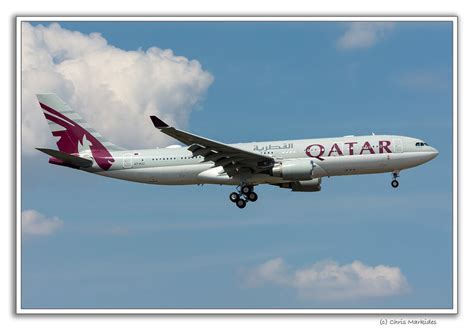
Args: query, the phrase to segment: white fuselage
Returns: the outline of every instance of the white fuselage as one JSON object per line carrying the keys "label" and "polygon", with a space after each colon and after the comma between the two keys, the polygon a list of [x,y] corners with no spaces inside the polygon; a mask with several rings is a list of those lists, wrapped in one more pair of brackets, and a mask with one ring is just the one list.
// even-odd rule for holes
{"label": "white fuselage", "polygon": [[[414,138],[388,135],[371,135],[367,136],[350,136],[334,138],[243,143],[229,145],[255,153],[273,157],[276,163],[284,163],[292,160],[307,161],[314,165],[313,178],[318,177],[395,172],[422,164],[436,157],[438,151]],[[276,184],[295,181],[264,173],[230,177],[223,171],[222,167],[214,167],[214,163],[210,161],[204,162],[201,156],[194,157],[187,147],[169,147],[163,148],[138,150],[116,151],[112,153],[114,159],[113,165],[105,172],[96,165],[86,171],[109,177],[143,183],[169,185],[206,184],[225,184],[234,185],[243,182],[254,185],[267,183]],[[80,156],[91,158],[85,153]]]}

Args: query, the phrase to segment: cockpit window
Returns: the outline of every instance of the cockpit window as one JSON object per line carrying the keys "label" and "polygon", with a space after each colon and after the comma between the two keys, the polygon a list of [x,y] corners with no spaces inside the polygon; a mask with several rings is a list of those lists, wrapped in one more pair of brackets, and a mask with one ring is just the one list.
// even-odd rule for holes
{"label": "cockpit window", "polygon": [[428,146],[428,144],[424,142],[418,142],[414,145],[418,147],[423,146]]}

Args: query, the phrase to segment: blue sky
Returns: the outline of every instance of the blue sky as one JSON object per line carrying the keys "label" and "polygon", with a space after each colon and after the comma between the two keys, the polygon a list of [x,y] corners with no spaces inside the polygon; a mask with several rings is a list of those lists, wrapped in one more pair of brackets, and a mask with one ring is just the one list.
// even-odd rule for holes
{"label": "blue sky", "polygon": [[[274,187],[258,187],[259,201],[240,211],[227,200],[232,187],[221,186],[187,187],[151,186],[109,179],[50,165],[42,155],[24,155],[22,167],[22,210],[33,209],[50,218],[57,216],[64,224],[50,235],[24,235],[22,254],[22,303],[24,308],[115,308],[452,308],[452,298],[452,27],[450,23],[398,23],[385,28],[375,27],[372,42],[362,42],[359,46],[341,47],[340,39],[353,27],[348,23],[252,23],[248,22],[204,23],[107,23],[61,22],[61,28],[86,33],[98,32],[112,45],[126,51],[155,47],[172,49],[174,54],[196,60],[215,78],[188,118],[187,130],[225,142],[326,137],[353,134],[394,134],[420,137],[441,152],[433,162],[401,173],[400,186],[396,191],[390,187],[391,174],[325,178],[321,193],[295,193]],[[266,262],[281,257],[291,269],[303,269],[319,261],[332,260],[344,265],[357,260],[369,266],[385,265],[399,268],[407,280],[408,289],[400,294],[329,301],[323,297],[303,297],[294,287],[270,283],[250,287],[246,280],[247,274]]]}

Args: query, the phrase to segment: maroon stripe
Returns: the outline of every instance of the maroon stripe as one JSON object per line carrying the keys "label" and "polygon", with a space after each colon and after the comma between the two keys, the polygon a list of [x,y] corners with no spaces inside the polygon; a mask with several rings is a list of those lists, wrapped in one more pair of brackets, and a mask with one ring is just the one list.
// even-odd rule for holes
{"label": "maroon stripe", "polygon": [[45,110],[46,110],[59,117],[63,119],[63,120],[70,121],[77,125],[73,120],[67,117],[59,112],[48,106],[40,102],[40,106]]}
{"label": "maroon stripe", "polygon": [[46,118],[47,119],[61,126],[65,127],[65,125],[72,126],[68,122],[51,115],[47,113],[44,113],[44,114]]}

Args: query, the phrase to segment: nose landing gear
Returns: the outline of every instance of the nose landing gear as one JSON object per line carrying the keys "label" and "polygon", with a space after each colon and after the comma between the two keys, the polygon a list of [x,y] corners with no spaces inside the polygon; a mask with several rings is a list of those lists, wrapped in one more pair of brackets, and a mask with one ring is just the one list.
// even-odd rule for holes
{"label": "nose landing gear", "polygon": [[233,192],[229,195],[229,199],[234,203],[236,204],[236,206],[242,209],[243,207],[244,209],[247,204],[247,202],[254,202],[258,199],[258,195],[254,192],[254,186],[250,185],[241,185],[237,187],[237,192]]}
{"label": "nose landing gear", "polygon": [[394,171],[392,174],[393,180],[391,181],[391,185],[393,188],[397,188],[399,185],[399,183],[397,179],[399,176],[399,171]]}

